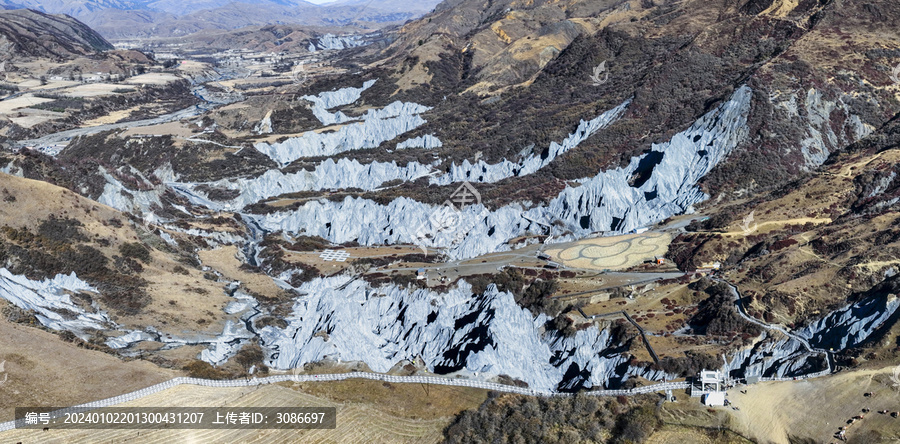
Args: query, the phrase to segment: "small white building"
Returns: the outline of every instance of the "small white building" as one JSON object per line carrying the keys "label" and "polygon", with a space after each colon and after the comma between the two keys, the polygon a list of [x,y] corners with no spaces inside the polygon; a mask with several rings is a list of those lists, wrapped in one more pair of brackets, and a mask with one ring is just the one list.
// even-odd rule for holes
{"label": "small white building", "polygon": [[725,397],[726,375],[720,371],[716,371],[702,370],[694,380],[691,386],[691,397],[700,397],[704,405],[711,406],[725,406]]}
{"label": "small white building", "polygon": [[725,391],[715,391],[705,394],[703,397],[703,404],[707,406],[725,406]]}

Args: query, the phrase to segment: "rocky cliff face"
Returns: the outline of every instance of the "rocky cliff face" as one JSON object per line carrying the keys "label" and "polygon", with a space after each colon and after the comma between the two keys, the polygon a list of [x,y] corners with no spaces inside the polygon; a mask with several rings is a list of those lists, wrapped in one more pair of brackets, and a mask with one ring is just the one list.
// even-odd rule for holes
{"label": "rocky cliff face", "polygon": [[69,275],[58,275],[53,278],[40,281],[31,280],[24,276],[11,274],[6,268],[0,268],[0,296],[21,309],[33,311],[34,315],[42,325],[55,330],[69,330],[84,335],[90,330],[105,330],[116,326],[105,312],[90,308],[86,311],[74,302],[68,293],[97,292],[96,288],[81,280],[73,272]]}
{"label": "rocky cliff face", "polygon": [[[2,162],[2,171],[51,180],[71,180],[71,187],[150,225],[140,235],[184,264],[198,264],[199,252],[228,245],[251,271],[300,236],[315,244],[418,245],[460,260],[517,247],[510,242],[530,234],[550,234],[555,241],[577,240],[596,233],[619,234],[700,209],[710,220],[693,222],[672,245],[677,264],[689,270],[708,260],[722,262],[721,273],[746,289],[750,314],[796,332],[800,339],[774,335],[744,339],[753,345],[728,352],[726,369],[736,376],[801,376],[831,366],[820,348],[848,355],[873,345],[892,352],[879,338],[892,325],[900,305],[894,297],[857,297],[896,274],[900,237],[896,212],[899,170],[896,84],[889,78],[900,54],[897,45],[871,43],[897,31],[873,17],[900,17],[891,2],[741,2],[621,3],[588,0],[568,2],[447,1],[425,19],[409,23],[387,38],[390,47],[360,46],[338,62],[348,73],[302,86],[272,86],[271,99],[248,95],[232,97],[250,103],[245,130],[236,124],[203,140],[133,144],[114,133],[73,144],[76,152],[56,159],[20,154]],[[299,293],[264,295],[282,301],[291,313],[257,331],[252,320],[264,308],[258,299],[226,282],[228,320],[204,335],[160,333],[155,327],[101,326],[117,335],[106,343],[126,353],[134,343],[153,340],[171,348],[186,344],[206,345],[199,358],[219,366],[258,336],[270,367],[288,369],[325,359],[360,361],[381,372],[403,361],[420,359],[431,372],[493,378],[504,374],[538,388],[561,390],[617,385],[629,377],[668,378],[662,371],[633,367],[624,340],[597,323],[567,337],[546,328],[546,316],[533,316],[494,285],[477,295],[465,282],[439,290],[369,285],[346,276],[307,276],[304,284],[287,284],[307,271],[288,266],[270,274],[277,289]],[[66,274],[42,283],[3,273],[4,298],[39,313],[48,327],[74,330],[107,322],[103,311],[76,306],[63,291],[93,291]],[[439,204],[460,185],[481,193],[480,201],[458,209]],[[327,35],[310,45],[324,57],[361,40]],[[70,310],[75,320],[53,318],[54,309]],[[288,208],[262,205],[265,200],[288,202]],[[199,124],[227,114],[211,112]],[[289,105],[277,101],[289,96],[300,98]]]}
{"label": "rocky cliff face", "polygon": [[314,52],[322,50],[340,50],[355,47],[362,46],[366,44],[365,40],[361,36],[355,35],[348,35],[336,36],[332,34],[326,34],[310,42],[308,49],[310,52]]}
{"label": "rocky cliff face", "polygon": [[801,342],[793,339],[779,339],[767,338],[764,334],[762,339],[757,342],[754,346],[743,349],[734,354],[724,367],[724,371],[728,372],[734,378],[758,377],[775,378],[787,378],[798,377],[826,370],[825,356],[821,353],[808,351]]}
{"label": "rocky cliff face", "polygon": [[847,306],[831,313],[812,323],[798,332],[799,336],[806,338],[813,347],[824,349],[842,350],[860,345],[878,329],[884,327],[886,322],[891,318],[900,306],[900,300],[894,295],[886,295],[881,297],[873,297]]}
{"label": "rocky cliff face", "polygon": [[266,365],[286,370],[325,359],[365,362],[374,371],[385,372],[401,361],[421,360],[430,371],[440,374],[455,373],[487,379],[503,375],[526,382],[530,387],[552,390],[615,386],[628,377],[627,356],[615,353],[621,346],[608,329],[600,330],[594,327],[579,331],[571,338],[562,337],[556,331],[543,331],[546,315],[535,317],[515,303],[512,295],[490,286],[484,294],[472,294],[471,287],[464,282],[445,293],[422,290],[410,290],[394,286],[370,288],[363,282],[351,282],[345,287],[348,277],[315,280],[297,289],[309,295],[296,300],[286,328],[265,327],[260,333],[263,346],[271,353]]}
{"label": "rocky cliff face", "polygon": [[[311,171],[303,171],[296,173],[286,173],[276,170],[270,170],[260,176],[253,178],[224,179],[219,181],[202,183],[189,183],[169,182],[170,186],[196,204],[215,210],[240,210],[251,204],[276,196],[304,191],[314,191],[348,189],[376,190],[388,182],[409,182],[425,176],[432,171],[432,167],[413,162],[404,167],[398,166],[396,162],[386,163],[377,162],[362,164],[355,160],[340,159],[336,162],[329,159],[319,164]],[[211,187],[220,190],[231,190],[239,194],[235,198],[223,202],[212,199],[200,188]]]}
{"label": "rocky cliff face", "polygon": [[[331,156],[347,151],[378,147],[384,142],[389,141],[425,123],[420,114],[428,110],[428,108],[414,103],[406,103],[397,101],[381,109],[367,112],[362,119],[360,124],[345,125],[332,132],[308,132],[299,137],[289,139],[280,143],[260,143],[255,145],[256,149],[265,154],[283,166],[303,157]],[[334,123],[346,123],[351,119],[332,117],[325,120]]]}
{"label": "rocky cliff face", "polygon": [[769,339],[765,333],[753,346],[741,350],[734,354],[725,367],[736,377],[756,376],[786,378],[803,376],[824,371],[829,368],[825,360],[830,358],[826,353],[838,353],[860,345],[881,329],[890,328],[889,320],[895,315],[900,302],[894,295],[874,297],[847,306],[829,313],[795,333],[807,341],[812,350],[795,338]]}
{"label": "rocky cliff face", "polygon": [[423,231],[433,236],[427,240],[429,247],[443,248],[453,258],[468,258],[490,252],[508,249],[507,241],[532,231],[539,234],[543,229],[530,221],[562,221],[567,231],[554,234],[582,236],[594,231],[621,232],[648,225],[686,211],[707,197],[695,185],[746,136],[746,116],[749,108],[750,90],[745,87],[736,91],[732,99],[706,115],[685,131],[677,134],[669,143],[655,146],[653,151],[632,160],[628,167],[603,172],[592,178],[584,178],[579,186],[567,188],[547,205],[528,209],[519,204],[508,205],[489,212],[482,206],[476,205],[464,208],[458,215],[459,221],[449,230],[437,225],[429,216],[440,209],[402,197],[385,206],[365,199],[347,197],[341,202],[309,202],[294,212],[271,214],[257,218],[261,227],[269,230],[312,234],[339,243],[355,240],[365,245],[424,242],[419,232]]}
{"label": "rocky cliff face", "polygon": [[[489,164],[484,161],[478,161],[472,164],[466,159],[460,165],[452,164],[449,168],[449,172],[438,177],[430,179],[430,183],[444,185],[462,181],[491,183],[514,177],[519,177],[532,174],[547,166],[559,156],[576,147],[587,139],[616,121],[621,117],[629,104],[630,99],[620,105],[603,113],[599,116],[588,121],[580,121],[576,130],[560,143],[551,142],[546,151],[539,154],[531,154],[517,162],[512,162],[505,159],[495,164]],[[431,146],[439,148],[443,144]]]}
{"label": "rocky cliff face", "polygon": [[[866,7],[838,1],[747,8],[733,1],[715,5],[695,0],[670,7],[648,2],[614,6],[598,1],[581,1],[564,12],[550,1],[524,6],[509,2],[495,2],[485,9],[475,2],[464,1],[439,9],[425,19],[407,25],[392,46],[399,54],[416,56],[417,67],[398,69],[398,75],[410,77],[411,91],[425,95],[427,88],[415,86],[413,78],[429,72],[432,85],[478,93],[491,100],[463,102],[444,116],[438,106],[420,131],[438,136],[445,145],[470,147],[484,152],[487,165],[512,158],[532,143],[545,147],[552,140],[560,140],[544,122],[553,118],[558,127],[574,127],[587,111],[603,102],[607,109],[630,98],[632,103],[619,121],[611,124],[606,137],[593,137],[554,164],[551,176],[568,180],[586,176],[585,170],[597,171],[625,165],[634,156],[668,139],[745,83],[754,91],[747,119],[747,138],[735,147],[735,157],[717,166],[703,184],[707,192],[747,193],[777,186],[821,164],[827,157],[887,122],[900,108],[891,88],[890,73],[899,60],[897,49],[870,45],[866,36],[873,32],[892,32],[879,18],[896,13],[896,5],[881,1]],[[446,131],[454,116],[462,113],[481,123],[467,131]],[[488,140],[497,135],[497,127],[518,128],[519,137],[505,135],[508,146],[492,146]],[[448,158],[447,165],[457,169],[464,160]],[[429,106],[448,100],[437,94],[433,102],[421,101]]]}

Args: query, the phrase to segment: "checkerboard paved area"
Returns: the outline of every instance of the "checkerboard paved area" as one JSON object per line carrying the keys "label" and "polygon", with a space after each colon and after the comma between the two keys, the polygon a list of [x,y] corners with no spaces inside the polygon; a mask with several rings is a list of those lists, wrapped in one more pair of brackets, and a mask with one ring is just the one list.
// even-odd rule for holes
{"label": "checkerboard paved area", "polygon": [[326,261],[330,261],[345,262],[350,255],[349,252],[342,250],[335,251],[335,250],[328,249],[323,251],[319,256],[322,260]]}

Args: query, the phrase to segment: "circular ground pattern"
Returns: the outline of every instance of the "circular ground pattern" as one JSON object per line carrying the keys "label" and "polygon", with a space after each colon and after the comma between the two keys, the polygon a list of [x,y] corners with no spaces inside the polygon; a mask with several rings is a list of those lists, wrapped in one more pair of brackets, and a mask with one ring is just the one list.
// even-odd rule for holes
{"label": "circular ground pattern", "polygon": [[649,260],[653,260],[655,256],[664,256],[672,237],[664,233],[644,233],[619,236],[592,238],[566,244],[561,248],[549,248],[544,251],[554,259],[567,267],[589,269],[623,269],[638,265]]}

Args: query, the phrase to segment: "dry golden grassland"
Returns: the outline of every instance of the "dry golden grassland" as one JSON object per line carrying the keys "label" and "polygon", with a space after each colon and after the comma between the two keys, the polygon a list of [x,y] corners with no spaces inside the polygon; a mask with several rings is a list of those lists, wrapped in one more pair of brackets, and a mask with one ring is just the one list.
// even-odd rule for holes
{"label": "dry golden grassland", "polygon": [[131,407],[273,407],[278,406],[337,407],[337,428],[332,430],[236,430],[232,429],[202,430],[48,430],[14,430],[0,434],[0,440],[7,442],[32,442],[37,439],[47,443],[107,443],[137,440],[143,443],[196,442],[325,443],[435,443],[441,440],[443,430],[456,413],[464,409],[477,407],[486,398],[486,391],[443,387],[426,387],[406,384],[386,386],[378,381],[347,381],[343,382],[318,384],[314,383],[274,385],[244,388],[217,388],[183,385],[121,405]]}

